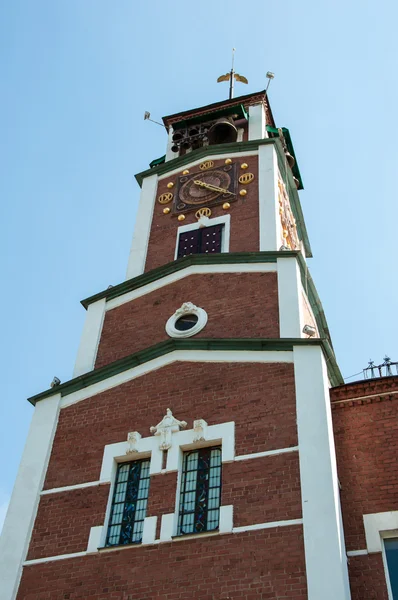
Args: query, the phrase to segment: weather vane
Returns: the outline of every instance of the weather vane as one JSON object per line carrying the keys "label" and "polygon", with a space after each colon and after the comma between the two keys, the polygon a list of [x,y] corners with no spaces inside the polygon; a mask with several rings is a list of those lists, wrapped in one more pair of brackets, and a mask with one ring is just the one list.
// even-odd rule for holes
{"label": "weather vane", "polygon": [[230,72],[217,78],[217,82],[230,81],[229,95],[229,99],[232,99],[234,94],[234,80],[247,84],[249,83],[246,77],[240,75],[234,71],[234,59],[235,47],[232,50],[232,67]]}

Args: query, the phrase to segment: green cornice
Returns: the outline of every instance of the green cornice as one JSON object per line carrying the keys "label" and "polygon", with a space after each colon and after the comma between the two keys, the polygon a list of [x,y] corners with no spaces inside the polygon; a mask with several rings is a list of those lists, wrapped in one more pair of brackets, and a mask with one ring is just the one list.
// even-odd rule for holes
{"label": "green cornice", "polygon": [[98,293],[81,301],[82,305],[86,308],[92,303],[102,299],[110,300],[149,284],[171,274],[195,265],[242,264],[276,263],[278,258],[282,259],[294,257],[298,260],[303,288],[306,293],[317,323],[318,329],[321,337],[327,339],[332,351],[333,348],[329,329],[322,304],[302,253],[298,251],[265,251],[261,252],[236,253],[202,254],[190,255],[163,265],[155,269]]}
{"label": "green cornice", "polygon": [[303,242],[307,257],[312,257],[312,253],[310,244],[299,197],[297,189],[293,179],[293,175],[290,168],[286,166],[286,161],[285,156],[281,142],[278,138],[267,138],[242,142],[238,142],[226,144],[220,144],[195,150],[183,156],[171,160],[137,174],[135,177],[141,188],[144,177],[145,178],[155,174],[161,176],[173,170],[182,168],[188,164],[206,157],[211,153],[212,155],[241,153],[258,150],[259,146],[271,144],[275,146],[278,162],[278,166],[286,187],[289,197],[292,210],[296,221],[299,237]]}
{"label": "green cornice", "polygon": [[34,405],[39,401],[52,395],[60,393],[62,397],[66,396],[123,372],[127,370],[155,359],[161,356],[177,350],[192,351],[205,350],[210,352],[219,350],[230,351],[292,351],[294,346],[318,345],[322,347],[326,361],[330,380],[333,386],[343,383],[341,376],[328,340],[324,339],[266,339],[262,338],[256,339],[218,339],[172,339],[161,342],[149,348],[135,353],[116,361],[101,368],[96,369],[29,398],[28,401]]}
{"label": "green cornice", "polygon": [[276,262],[277,258],[281,256],[295,256],[299,253],[296,251],[287,251],[285,252],[248,252],[234,253],[202,254],[190,255],[165,264],[141,275],[114,286],[81,301],[82,305],[86,308],[92,303],[105,298],[109,301],[126,293],[134,290],[181,270],[193,265],[235,264],[256,263],[265,263]]}

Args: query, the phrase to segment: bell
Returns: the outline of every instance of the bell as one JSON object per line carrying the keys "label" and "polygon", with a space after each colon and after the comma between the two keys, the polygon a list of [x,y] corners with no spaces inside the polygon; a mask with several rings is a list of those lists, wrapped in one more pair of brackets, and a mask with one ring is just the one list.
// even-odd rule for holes
{"label": "bell", "polygon": [[182,143],[182,148],[187,149],[189,149],[191,147],[191,143],[189,139],[185,139]]}
{"label": "bell", "polygon": [[232,143],[237,141],[238,131],[234,124],[227,118],[220,118],[211,126],[208,132],[209,145],[212,145],[226,143]]}
{"label": "bell", "polygon": [[295,177],[293,177],[293,179],[297,189],[299,188],[300,184],[299,180]]}
{"label": "bell", "polygon": [[175,153],[179,151],[179,149],[178,145],[175,144],[171,146],[171,151]]}
{"label": "bell", "polygon": [[182,140],[183,136],[184,137],[182,132],[181,131],[177,131],[173,134],[172,139],[173,142],[178,142]]}
{"label": "bell", "polygon": [[294,158],[289,152],[285,152],[286,158],[288,163],[291,169],[293,167],[295,163],[295,159]]}
{"label": "bell", "polygon": [[194,136],[199,134],[199,128],[197,127],[191,127],[188,132],[189,137],[190,136]]}

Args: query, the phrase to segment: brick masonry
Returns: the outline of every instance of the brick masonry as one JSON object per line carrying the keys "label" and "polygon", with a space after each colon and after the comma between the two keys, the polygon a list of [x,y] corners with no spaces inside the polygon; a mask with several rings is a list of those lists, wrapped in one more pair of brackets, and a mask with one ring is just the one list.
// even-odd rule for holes
{"label": "brick masonry", "polygon": [[[232,159],[238,163],[238,176],[243,173],[239,167],[244,161],[250,166],[246,172],[251,171],[255,176],[255,180],[247,186],[239,185],[239,189],[246,187],[248,194],[244,197],[238,196],[236,201],[230,202],[231,207],[228,212],[231,216],[230,252],[247,252],[259,250],[259,220],[258,197],[258,156],[240,156],[236,159],[232,154]],[[195,210],[186,213],[186,218],[182,223],[177,220],[177,215],[163,215],[163,206],[156,200],[154,210],[147,255],[145,272],[174,260],[177,237],[177,230],[179,226],[197,222],[195,215]],[[159,181],[156,199],[162,194],[169,191],[166,184],[170,181],[175,182],[177,174],[173,175],[167,175]],[[212,213],[211,218],[223,216],[227,213],[220,205],[211,207]],[[224,165],[224,159],[214,161],[215,166]],[[198,165],[189,169],[192,173],[200,171]]]}
{"label": "brick masonry", "polygon": [[95,366],[100,367],[135,352],[146,348],[169,338],[165,331],[165,325],[170,316],[180,307],[183,302],[188,301],[206,310],[208,317],[208,325],[194,338],[241,338],[254,337],[275,338],[279,337],[279,323],[277,273],[241,273],[192,275],[111,310],[106,313]]}
{"label": "brick masonry", "polygon": [[236,423],[236,455],[289,447],[297,445],[294,374],[292,363],[193,363],[187,362],[172,364],[61,410],[44,487],[46,489],[99,480],[104,445],[126,440],[128,431],[138,431],[144,436],[149,435],[149,427],[159,422],[165,413],[166,408],[170,407],[177,418],[186,420],[191,428],[194,419],[204,418],[210,425],[231,421]]}
{"label": "brick masonry", "polygon": [[[346,546],[348,551],[366,549],[366,541],[362,515],[398,510],[398,473],[397,468],[398,434],[398,376],[358,382],[340,387],[331,390],[332,407],[339,480],[341,485],[341,497]],[[372,599],[387,599],[387,591],[381,553],[350,558],[350,575],[353,600]]]}
{"label": "brick masonry", "polygon": [[300,525],[228,535],[199,538],[150,546],[138,546],[118,551],[105,552],[95,555],[25,567],[17,600],[121,600],[144,600],[148,599],[175,600],[256,600],[286,599],[307,600],[302,529]]}

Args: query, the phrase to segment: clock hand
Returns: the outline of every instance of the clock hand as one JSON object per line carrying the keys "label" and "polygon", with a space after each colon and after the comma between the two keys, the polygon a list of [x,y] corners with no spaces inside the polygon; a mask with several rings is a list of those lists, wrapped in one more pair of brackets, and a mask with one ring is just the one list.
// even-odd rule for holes
{"label": "clock hand", "polygon": [[194,184],[212,191],[216,191],[225,194],[234,195],[236,195],[231,192],[230,191],[220,187],[210,184],[207,183],[200,180],[194,180]]}

